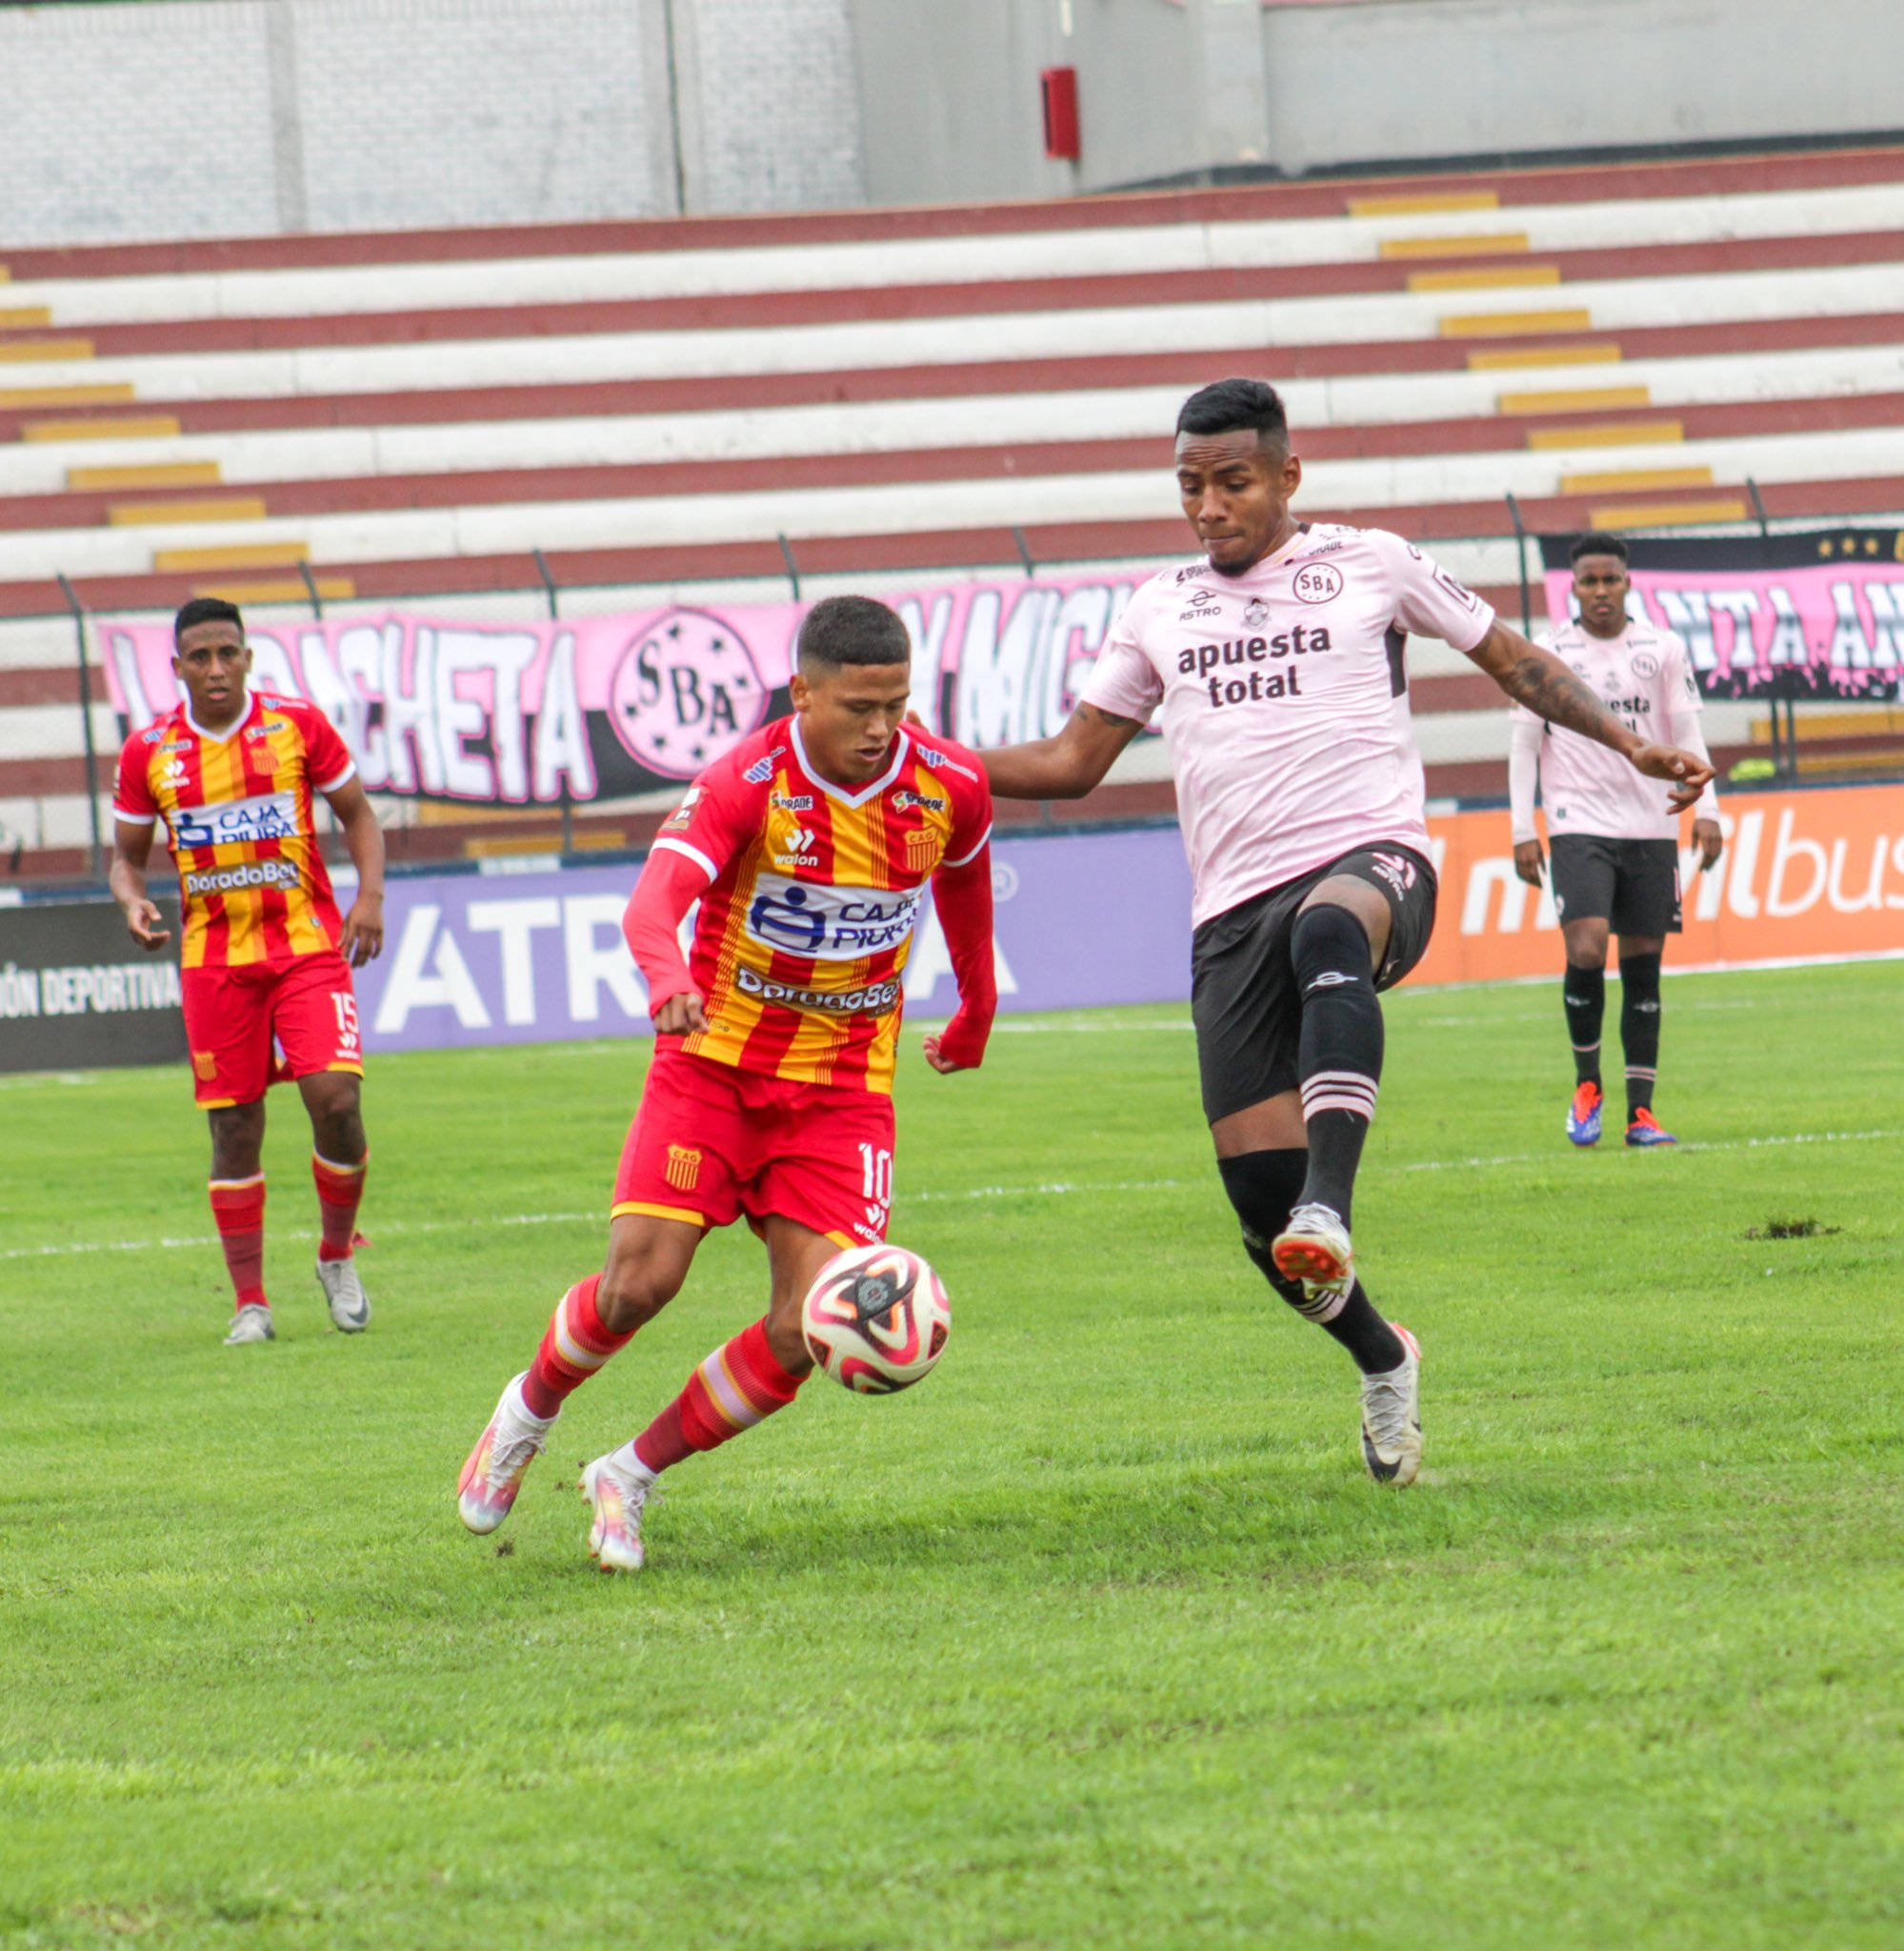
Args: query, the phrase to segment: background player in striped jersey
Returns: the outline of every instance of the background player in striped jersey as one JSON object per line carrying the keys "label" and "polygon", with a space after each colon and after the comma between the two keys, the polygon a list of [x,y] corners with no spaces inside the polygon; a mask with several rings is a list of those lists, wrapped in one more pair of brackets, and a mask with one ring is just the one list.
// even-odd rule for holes
{"label": "background player in striped jersey", "polygon": [[[1534,821],[1535,785],[1539,784],[1552,845],[1553,892],[1565,945],[1563,997],[1576,1069],[1576,1088],[1565,1120],[1568,1137],[1578,1146],[1593,1145],[1600,1137],[1603,1101],[1600,1056],[1608,939],[1616,934],[1622,989],[1621,1036],[1625,1066],[1628,1146],[1642,1147],[1675,1143],[1652,1112],[1660,1037],[1661,971],[1665,936],[1682,929],[1677,815],[1665,791],[1600,746],[1518,704],[1513,709],[1510,774],[1515,868],[1523,881],[1539,886],[1543,862]],[[1618,535],[1593,533],[1580,537],[1570,551],[1579,619],[1552,635],[1547,644],[1637,737],[1662,736],[1705,759],[1699,694],[1685,646],[1674,633],[1628,616],[1628,550]],[[1694,808],[1694,835],[1703,873],[1714,867],[1723,850],[1716,794],[1709,780]]]}
{"label": "background player in striped jersey", "polygon": [[1631,733],[1565,665],[1500,622],[1487,605],[1401,538],[1382,531],[1299,522],[1289,508],[1302,477],[1278,394],[1263,381],[1232,378],[1194,393],[1179,412],[1175,456],[1180,502],[1207,554],[1142,584],[1111,633],[1075,712],[1057,736],[986,754],[993,793],[1003,796],[1061,799],[1089,793],[1154,712],[1161,712],[1193,883],[1193,1006],[1205,1108],[1222,1177],[1251,1257],[1287,1302],[1342,1342],[1362,1372],[1362,1450],[1375,1478],[1403,1485],[1416,1477],[1422,1453],[1414,1340],[1377,1313],[1357,1277],[1349,1229],[1353,1188],[1375,1103],[1384,1045],[1378,991],[1403,978],[1427,949],[1435,907],[1421,762],[1410,723],[1404,654],[1410,630],[1445,637],[1516,698],[1615,752],[1689,801],[1711,767]]}
{"label": "background player in striped jersey", "polygon": [[[957,981],[961,1007],[942,1034],[925,1037],[927,1060],[942,1074],[979,1065],[994,1013],[989,794],[979,764],[960,747],[902,724],[910,684],[911,639],[895,613],[863,596],[819,602],[800,629],[792,714],[752,734],[695,780],[655,844],[630,903],[624,930],[648,984],[657,1044],[613,1191],[608,1265],[562,1297],[530,1369],[511,1381],[460,1475],[459,1512],[471,1530],[487,1534],[503,1521],[565,1398],[678,1293],[705,1232],[745,1216],[767,1244],[772,1286],[767,1315],[710,1355],[640,1437],[584,1467],[582,1487],[591,1505],[591,1549],[605,1571],[640,1567],[642,1505],[658,1473],[695,1452],[715,1447],[790,1403],[812,1366],[800,1332],[800,1300],[824,1263],[843,1248],[880,1241],[888,1225],[894,1132],[891,1088],[902,1007],[901,977],[928,881]],[[698,900],[691,964],[682,961],[676,932]]]}
{"label": "background player in striped jersey", "polygon": [[[265,1091],[280,1075],[295,1077],[312,1126],[321,1224],[317,1272],[334,1325],[350,1334],[368,1326],[371,1309],[352,1258],[368,1154],[360,1106],[362,1054],[351,973],[381,949],[384,851],[380,830],[340,735],[312,703],[254,693],[241,614],[229,601],[198,597],[175,615],[173,669],[185,695],[172,713],[126,740],[118,769],[111,887],[135,942],[156,953],[170,936],[148,893],[147,873],[155,825],[163,819],[176,858],[183,896],[182,991],[197,1101],[208,1110],[212,1148],[210,1201],[235,1294],[228,1345],[273,1339],[272,1317],[263,1279]],[[358,895],[341,921],[313,828],[313,794],[322,794],[338,819],[358,878]],[[284,1070],[273,1070],[273,1038],[284,1052]]]}

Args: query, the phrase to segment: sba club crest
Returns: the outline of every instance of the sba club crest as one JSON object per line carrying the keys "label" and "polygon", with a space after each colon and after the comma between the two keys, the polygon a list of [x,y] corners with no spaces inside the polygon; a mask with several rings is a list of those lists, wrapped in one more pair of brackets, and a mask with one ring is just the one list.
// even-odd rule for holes
{"label": "sba club crest", "polygon": [[649,770],[670,777],[691,778],[766,720],[772,694],[745,640],[722,616],[684,608],[670,610],[655,617],[625,650],[611,681],[607,709],[616,735],[631,756]]}

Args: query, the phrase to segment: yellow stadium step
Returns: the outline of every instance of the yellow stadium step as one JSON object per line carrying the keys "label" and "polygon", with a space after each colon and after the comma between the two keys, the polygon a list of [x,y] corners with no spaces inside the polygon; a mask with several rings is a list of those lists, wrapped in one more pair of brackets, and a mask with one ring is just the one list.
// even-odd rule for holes
{"label": "yellow stadium step", "polygon": [[1675,420],[1648,420],[1601,423],[1580,426],[1530,430],[1526,440],[1529,448],[1535,451],[1589,446],[1613,446],[1676,444],[1684,439],[1683,423]]}
{"label": "yellow stadium step", "polygon": [[90,386],[0,389],[0,409],[14,410],[67,408],[82,406],[132,404],[136,398],[135,389],[129,383],[111,383]]}
{"label": "yellow stadium step", "polygon": [[1493,191],[1383,195],[1348,199],[1348,211],[1352,217],[1377,217],[1499,209],[1499,194]]}
{"label": "yellow stadium step", "polygon": [[1642,386],[1505,392],[1497,397],[1497,412],[1512,415],[1529,415],[1647,407],[1652,404],[1650,387]]}
{"label": "yellow stadium step", "polygon": [[124,503],[110,506],[105,519],[112,527],[153,526],[206,522],[252,521],[266,518],[268,512],[263,496],[235,495],[189,500]]}
{"label": "yellow stadium step", "polygon": [[1378,257],[1388,260],[1524,253],[1531,248],[1529,234],[1523,231],[1383,239],[1378,246]]}
{"label": "yellow stadium step", "polygon": [[[308,603],[311,593],[301,576],[193,584],[191,594],[213,596],[237,604]],[[349,601],[356,596],[355,583],[351,577],[316,574],[312,579],[318,597],[325,601]]]}
{"label": "yellow stadium step", "polygon": [[10,271],[5,264],[0,264],[0,285],[10,281]]}
{"label": "yellow stadium step", "polygon": [[43,307],[0,308],[0,330],[49,328],[52,322],[50,308]]}
{"label": "yellow stadium step", "polygon": [[1579,332],[1593,330],[1591,312],[1584,308],[1543,312],[1462,314],[1442,317],[1437,324],[1442,337],[1498,336],[1520,336],[1550,332]]}
{"label": "yellow stadium step", "polygon": [[1677,468],[1626,470],[1562,474],[1560,486],[1561,493],[1640,493],[1714,486],[1713,470],[1707,466],[1688,466]]}
{"label": "yellow stadium step", "polygon": [[1407,289],[1412,292],[1426,292],[1557,286],[1562,280],[1557,265],[1501,265],[1497,267],[1413,272],[1407,278]]}
{"label": "yellow stadium step", "polygon": [[27,340],[0,343],[0,363],[28,363],[90,359],[93,355],[93,343],[87,338]]}
{"label": "yellow stadium step", "polygon": [[1711,499],[1648,504],[1617,504],[1593,508],[1589,513],[1589,526],[1595,530],[1622,531],[1632,529],[1709,525],[1746,520],[1749,512],[1744,497],[1715,497]]}
{"label": "yellow stadium step", "polygon": [[[464,857],[477,859],[547,855],[559,844],[559,833],[545,832],[532,835],[469,836],[461,842]],[[618,829],[599,829],[572,833],[571,845],[574,852],[616,852],[630,844],[624,832]],[[423,817],[426,803],[418,803],[418,824],[450,824]],[[471,817],[494,817],[493,809],[485,809]]]}
{"label": "yellow stadium step", "polygon": [[156,551],[153,557],[153,572],[160,573],[190,573],[292,568],[309,559],[309,545],[301,540],[279,541]]}
{"label": "yellow stadium step", "polygon": [[222,467],[216,459],[158,464],[68,469],[67,485],[69,492],[89,492],[222,485]]}
{"label": "yellow stadium step", "polygon": [[[23,442],[63,442],[100,439],[175,438],[183,432],[178,417],[162,414],[75,420],[52,419],[24,423],[19,432]],[[68,404],[85,404],[90,402],[75,400]],[[0,405],[5,403],[6,395],[0,393]]]}
{"label": "yellow stadium step", "polygon": [[[1805,714],[1793,719],[1800,743],[1808,740],[1869,736],[1904,736],[1904,709],[1893,707],[1864,711],[1821,711],[1811,705]],[[1751,736],[1754,742],[1768,742],[1772,734],[1770,717],[1754,717],[1751,722]]]}
{"label": "yellow stadium step", "polygon": [[1468,371],[1485,371],[1571,365],[1618,363],[1623,355],[1617,343],[1585,343],[1536,348],[1505,349],[1496,351],[1471,351],[1467,357]]}

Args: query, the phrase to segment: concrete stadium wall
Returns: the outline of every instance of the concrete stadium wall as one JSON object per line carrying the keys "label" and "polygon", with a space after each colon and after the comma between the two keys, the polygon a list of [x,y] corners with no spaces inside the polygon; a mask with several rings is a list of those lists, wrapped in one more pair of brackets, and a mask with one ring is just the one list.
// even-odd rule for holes
{"label": "concrete stadium wall", "polygon": [[189,0],[161,4],[0,10],[0,245],[644,217],[679,211],[754,211],[859,203],[865,196],[845,0]]}
{"label": "concrete stadium wall", "polygon": [[[876,204],[1050,194],[1266,165],[1290,175],[1333,166],[1894,131],[1901,122],[1894,78],[1904,60],[1904,10],[1892,0],[1815,0],[1798,16],[1785,0],[1347,0],[1349,4],[1259,8],[1230,0],[855,0],[869,193]],[[1076,166],[1042,156],[1038,70],[1062,64],[1077,69],[1083,151]]]}

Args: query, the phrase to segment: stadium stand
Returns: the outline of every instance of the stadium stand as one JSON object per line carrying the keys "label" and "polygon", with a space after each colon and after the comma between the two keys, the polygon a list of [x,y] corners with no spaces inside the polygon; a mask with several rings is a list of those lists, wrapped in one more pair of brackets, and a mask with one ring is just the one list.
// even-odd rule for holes
{"label": "stadium stand", "polygon": [[[1189,388],[1230,371],[1261,372],[1284,385],[1307,467],[1303,512],[1379,523],[1423,542],[1517,617],[1519,558],[1505,496],[1531,532],[1894,517],[1904,506],[1896,430],[1904,421],[1904,149],[1149,193],[1042,205],[6,251],[0,293],[0,818],[14,873],[80,872],[88,832],[80,682],[61,575],[93,612],[158,611],[210,589],[271,613],[277,604],[540,603],[539,549],[567,599],[589,609],[637,607],[689,584],[779,594],[788,547],[804,575],[879,586],[988,565],[1145,562],[1185,552],[1167,471],[1171,416]],[[1416,645],[1412,668],[1432,791],[1446,795],[1504,790],[1506,723],[1491,686],[1443,646]],[[1813,717],[1807,754],[1849,769],[1897,749],[1889,716],[1856,712]],[[1708,718],[1726,760],[1762,747],[1767,729],[1747,707],[1716,706]],[[1137,753],[1117,806],[1157,803]],[[97,672],[90,679],[99,751],[117,744]],[[410,843],[422,852],[462,843],[424,819]]]}

